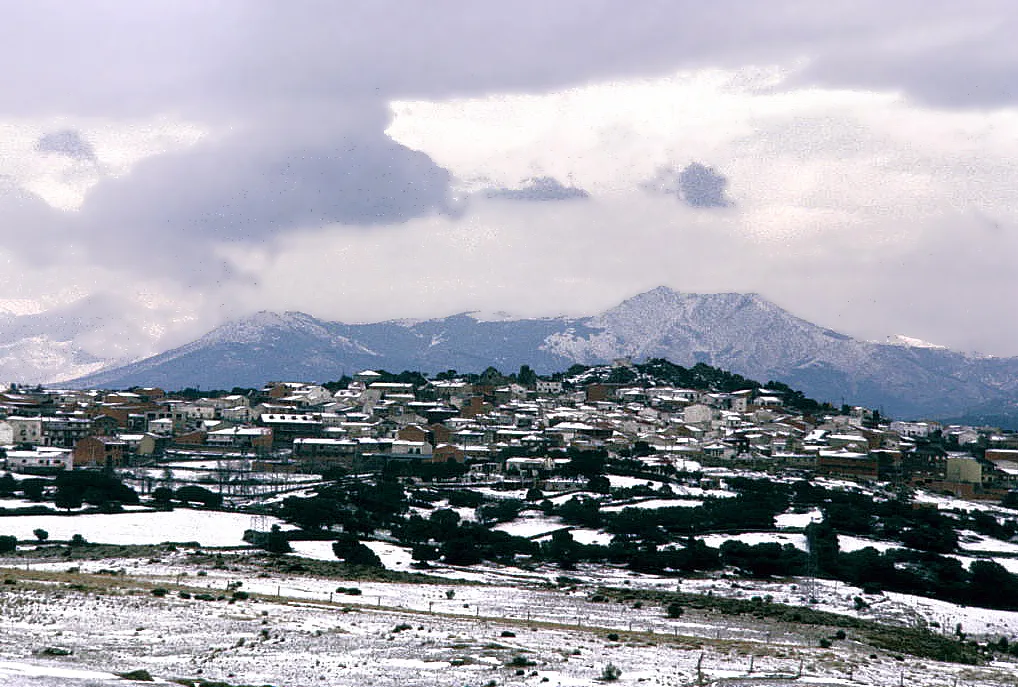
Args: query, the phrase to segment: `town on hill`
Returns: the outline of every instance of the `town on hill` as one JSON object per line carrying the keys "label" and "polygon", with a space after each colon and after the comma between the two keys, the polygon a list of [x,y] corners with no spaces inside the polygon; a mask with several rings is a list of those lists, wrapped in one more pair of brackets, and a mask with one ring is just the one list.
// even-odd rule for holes
{"label": "town on hill", "polygon": [[[641,363],[623,359],[539,376],[527,364],[508,374],[491,367],[477,374],[364,371],[324,384],[280,380],[259,388],[83,390],[12,388],[0,395],[6,473],[0,479],[0,562],[12,583],[95,585],[66,574],[127,575],[118,585],[142,585],[158,597],[228,603],[313,601],[333,607],[335,593],[357,598],[370,583],[376,612],[400,618],[397,632],[414,629],[406,613],[496,614],[506,638],[521,624],[558,623],[570,605],[579,633],[586,622],[615,642],[671,631],[714,643],[711,667],[681,655],[697,679],[734,672],[720,647],[736,635],[764,662],[757,624],[768,639],[782,632],[798,653],[783,653],[767,676],[786,678],[868,669],[887,677],[901,656],[950,665],[1011,665],[1018,642],[1018,435],[997,428],[945,425],[931,420],[887,418],[876,409],[819,402],[778,381],[762,383],[702,363],[686,368],[658,358]],[[496,659],[515,672],[555,663],[544,645],[540,664],[519,652]],[[445,598],[427,595],[434,584],[489,584],[482,598],[449,589]],[[141,642],[102,650],[138,662]],[[490,605],[500,593],[517,600],[536,593],[534,605]],[[629,665],[606,664],[600,680],[648,658],[629,656]],[[71,627],[64,641],[88,642],[84,629]],[[814,648],[840,658],[804,663]],[[760,673],[754,658],[735,675]],[[370,608],[353,598],[343,608]]]}

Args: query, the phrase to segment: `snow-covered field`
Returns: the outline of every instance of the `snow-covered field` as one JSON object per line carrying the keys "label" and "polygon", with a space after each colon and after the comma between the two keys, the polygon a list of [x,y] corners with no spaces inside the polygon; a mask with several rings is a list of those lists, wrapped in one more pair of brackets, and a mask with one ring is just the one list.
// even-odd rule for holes
{"label": "snow-covered field", "polygon": [[[66,561],[33,564],[31,574],[11,568],[4,574],[19,581],[0,590],[0,684],[79,687],[124,684],[112,674],[144,668],[159,680],[200,677],[234,684],[311,685],[411,685],[453,687],[481,685],[594,685],[609,661],[623,671],[617,684],[676,686],[735,679],[727,684],[842,684],[889,685],[904,682],[921,687],[958,683],[970,686],[1013,684],[1015,663],[981,668],[894,657],[848,639],[827,650],[818,646],[817,629],[745,617],[720,617],[690,608],[680,619],[668,619],[659,605],[591,601],[589,587],[571,591],[535,587],[525,584],[445,585],[369,582],[261,572],[232,557],[220,568],[201,568],[183,550],[158,560],[112,559],[74,562],[82,572],[63,578]],[[1018,628],[1017,615],[982,611],[888,595],[871,598],[867,617],[907,613],[957,617],[974,630],[981,623],[1003,633]],[[682,590],[733,596],[771,595],[799,604],[804,590],[793,582],[765,584],[723,580],[683,580]],[[858,590],[823,582],[818,606],[846,612]],[[219,598],[237,583],[253,597],[240,601],[182,599],[173,591],[178,580],[193,594],[205,589]],[[613,586],[651,584],[655,579],[622,573]],[[44,646],[70,650],[65,657],[38,654]],[[164,599],[147,593],[156,584],[172,590]],[[95,572],[123,567],[127,573],[113,577]],[[360,596],[336,592],[337,587],[361,589]],[[575,573],[578,578],[595,573],[586,568]],[[25,578],[52,576],[37,582]]]}
{"label": "snow-covered field", "polygon": [[284,524],[274,518],[265,518],[256,522],[246,514],[178,508],[171,511],[106,514],[22,516],[0,518],[0,534],[13,535],[22,540],[34,540],[33,530],[40,528],[47,531],[51,540],[69,540],[76,534],[80,534],[89,542],[120,545],[143,544],[158,544],[166,541],[183,542],[197,541],[204,546],[223,547],[243,545],[242,535],[246,529],[265,529],[273,524]]}
{"label": "snow-covered field", "polygon": [[623,504],[604,507],[601,511],[607,513],[619,512],[626,508],[647,509],[694,507],[703,505],[703,501],[686,499],[649,499],[647,500],[639,501]]}

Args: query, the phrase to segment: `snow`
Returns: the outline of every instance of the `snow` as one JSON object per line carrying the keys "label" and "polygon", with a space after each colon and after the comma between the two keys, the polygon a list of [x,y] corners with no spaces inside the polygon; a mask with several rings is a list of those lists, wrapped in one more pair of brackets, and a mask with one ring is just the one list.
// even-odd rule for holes
{"label": "snow", "polygon": [[527,517],[511,522],[498,524],[491,529],[505,532],[511,535],[530,538],[535,537],[568,527],[559,518],[535,517]]}
{"label": "snow", "polygon": [[802,529],[814,522],[819,522],[823,520],[823,516],[819,509],[814,509],[806,513],[786,512],[775,517],[776,526],[780,529]]}
{"label": "snow", "polygon": [[[185,542],[198,541],[204,546],[220,547],[245,545],[242,538],[244,531],[253,528],[252,515],[178,508],[172,511],[153,511],[110,514],[20,516],[3,518],[0,523],[5,534],[14,535],[20,540],[34,540],[33,530],[40,528],[48,531],[50,540],[70,540],[74,534],[80,534],[89,542],[119,545],[158,544],[167,541]],[[273,517],[258,525],[264,527],[282,523]]]}
{"label": "snow", "polygon": [[628,476],[614,475],[606,475],[612,488],[628,488],[649,486],[653,489],[658,484],[645,478],[636,478]]}
{"label": "snow", "polygon": [[900,334],[896,334],[887,338],[886,344],[891,345],[913,348],[932,349],[947,350],[946,346],[935,344],[916,338]]}
{"label": "snow", "polygon": [[611,541],[613,535],[603,531],[581,528],[576,528],[569,531],[576,543],[587,545],[595,545],[607,546]]}
{"label": "snow", "polygon": [[602,512],[619,512],[627,508],[642,509],[677,508],[686,507],[691,508],[703,505],[703,501],[687,499],[651,499],[648,500],[610,506],[601,509]]}
{"label": "snow", "polygon": [[1004,541],[984,536],[974,532],[964,530],[959,532],[959,548],[965,551],[999,553],[1003,553],[1013,555],[1018,555],[1018,543]]}
{"label": "snow", "polygon": [[871,547],[881,552],[897,548],[902,548],[899,543],[869,539],[850,535],[838,534],[839,549],[844,552],[852,552]]}
{"label": "snow", "polygon": [[699,537],[707,546],[717,548],[727,541],[740,541],[749,545],[755,545],[764,543],[791,544],[800,550],[806,550],[807,546],[805,535],[801,534],[770,532],[746,532],[737,534],[712,534]]}

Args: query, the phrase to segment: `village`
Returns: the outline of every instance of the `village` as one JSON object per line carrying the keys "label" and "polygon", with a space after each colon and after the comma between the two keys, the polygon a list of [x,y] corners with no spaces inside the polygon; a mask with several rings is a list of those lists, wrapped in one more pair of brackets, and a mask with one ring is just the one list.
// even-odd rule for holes
{"label": "village", "polygon": [[[388,463],[462,465],[468,479],[526,479],[552,491],[572,488],[571,482],[557,483],[552,474],[566,460],[565,451],[593,451],[640,460],[648,470],[691,471],[689,465],[723,466],[916,486],[965,498],[1000,502],[1018,481],[1018,434],[990,427],[946,426],[932,420],[887,420],[870,408],[824,406],[807,413],[786,401],[787,390],[754,386],[733,390],[679,388],[649,376],[630,384],[604,381],[636,369],[625,359],[609,367],[587,369],[574,376],[536,377],[524,380],[451,377],[392,381],[397,376],[365,369],[338,387],[300,382],[276,382],[242,393],[174,393],[151,387],[122,391],[11,388],[0,395],[0,444],[5,450],[6,469],[13,473],[50,474],[70,469],[129,470],[167,462],[232,460],[240,473],[377,473]],[[150,478],[140,485],[148,492],[156,483]]]}

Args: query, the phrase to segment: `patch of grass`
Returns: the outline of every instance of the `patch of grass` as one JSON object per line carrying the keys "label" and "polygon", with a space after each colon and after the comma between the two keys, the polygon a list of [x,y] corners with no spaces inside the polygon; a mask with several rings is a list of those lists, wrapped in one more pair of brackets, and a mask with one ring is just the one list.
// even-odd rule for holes
{"label": "patch of grass", "polygon": [[938,635],[923,629],[882,624],[874,621],[836,614],[805,607],[790,606],[763,599],[745,600],[678,592],[606,588],[600,588],[598,592],[619,601],[628,602],[636,600],[655,602],[664,606],[675,603],[690,609],[707,610],[730,616],[745,615],[787,623],[812,626],[822,626],[855,630],[854,638],[889,652],[906,653],[917,657],[949,662],[974,665],[982,664],[985,659],[978,649],[949,637]]}
{"label": "patch of grass", "polygon": [[154,681],[154,679],[148,671],[143,669],[139,669],[137,670],[115,674],[122,679],[135,681],[150,682]]}

